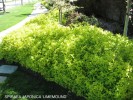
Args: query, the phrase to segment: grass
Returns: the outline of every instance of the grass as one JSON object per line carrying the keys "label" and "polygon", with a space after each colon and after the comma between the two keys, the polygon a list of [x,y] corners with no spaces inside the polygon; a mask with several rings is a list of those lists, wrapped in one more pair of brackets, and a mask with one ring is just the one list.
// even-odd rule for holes
{"label": "grass", "polygon": [[7,29],[12,26],[23,20],[25,18],[31,13],[33,9],[33,4],[35,3],[29,3],[31,4],[26,4],[22,6],[13,7],[13,8],[7,10],[5,14],[2,13],[4,12],[0,12],[0,32],[6,29]]}
{"label": "grass", "polygon": [[[5,95],[19,95],[23,96],[24,95],[40,95],[42,99],[42,96],[53,95],[64,95],[68,98],[62,100],[84,100],[83,98],[79,97],[60,86],[53,82],[49,82],[45,80],[41,77],[36,75],[36,74],[27,73],[23,70],[19,70],[21,69],[18,70],[7,79],[5,83],[1,84],[0,85],[0,100],[5,100]],[[35,100],[32,98],[27,98],[21,99],[23,98],[17,99],[19,98],[15,99],[12,98],[11,100]],[[48,100],[50,100],[49,98]]]}

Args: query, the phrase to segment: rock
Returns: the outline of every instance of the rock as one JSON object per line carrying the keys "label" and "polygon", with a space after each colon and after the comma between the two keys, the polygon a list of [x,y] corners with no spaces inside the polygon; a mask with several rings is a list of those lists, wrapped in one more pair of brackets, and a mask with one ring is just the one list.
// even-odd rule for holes
{"label": "rock", "polygon": [[125,0],[99,0],[96,2],[95,3],[94,7],[95,7],[96,4],[97,8],[95,8],[94,9],[97,14],[107,19],[108,19],[124,23],[124,19],[126,10],[126,4]]}
{"label": "rock", "polygon": [[115,22],[108,22],[101,19],[98,19],[99,23],[100,21],[101,26],[99,26],[106,30],[110,31],[114,33],[123,33],[123,28],[119,23]]}
{"label": "rock", "polygon": [[2,83],[8,78],[6,76],[0,76],[0,83]]}
{"label": "rock", "polygon": [[11,74],[17,70],[18,66],[8,65],[4,65],[0,66],[0,73],[5,74]]}
{"label": "rock", "polygon": [[126,4],[125,0],[78,0],[77,3],[74,4],[78,4],[76,5],[80,6],[84,7],[84,11],[86,14],[90,14],[90,15],[92,14],[103,17],[103,18],[115,21],[118,21],[120,23],[124,23],[125,14],[126,10]]}
{"label": "rock", "polygon": [[[126,5],[127,5],[125,0],[77,0],[77,2],[75,2],[75,6],[76,5],[80,7],[84,7],[77,10],[80,12],[84,12],[87,16],[96,15],[94,16],[100,19],[102,19],[102,21],[100,21],[102,24],[102,28],[110,31],[114,33],[123,33],[123,29],[125,21]],[[133,32],[131,31],[132,27],[129,21],[129,28],[128,32]]]}

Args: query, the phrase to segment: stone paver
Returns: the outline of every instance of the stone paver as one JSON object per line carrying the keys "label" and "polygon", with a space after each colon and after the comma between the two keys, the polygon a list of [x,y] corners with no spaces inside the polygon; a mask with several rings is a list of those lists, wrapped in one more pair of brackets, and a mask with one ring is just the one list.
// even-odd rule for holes
{"label": "stone paver", "polygon": [[17,70],[18,66],[8,65],[4,65],[0,66],[0,73],[7,74],[11,74]]}
{"label": "stone paver", "polygon": [[6,76],[0,76],[0,83],[2,83],[8,78]]}

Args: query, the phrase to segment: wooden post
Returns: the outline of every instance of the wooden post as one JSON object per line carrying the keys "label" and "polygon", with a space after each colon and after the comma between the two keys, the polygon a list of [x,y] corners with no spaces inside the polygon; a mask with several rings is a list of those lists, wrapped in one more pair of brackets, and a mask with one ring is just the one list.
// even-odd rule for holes
{"label": "wooden post", "polygon": [[62,7],[60,5],[59,10],[59,24],[62,24]]}
{"label": "wooden post", "polygon": [[57,1],[58,3],[59,15],[59,24],[62,24],[62,11],[65,1],[63,0],[59,0]]}
{"label": "wooden post", "polygon": [[5,11],[5,7],[4,0],[2,0],[3,10],[4,13]]}
{"label": "wooden post", "polygon": [[23,0],[21,0],[21,5],[23,5]]}
{"label": "wooden post", "polygon": [[126,36],[127,36],[128,26],[129,21],[129,17],[131,6],[131,0],[127,0],[127,8],[125,20],[124,30],[123,35]]}

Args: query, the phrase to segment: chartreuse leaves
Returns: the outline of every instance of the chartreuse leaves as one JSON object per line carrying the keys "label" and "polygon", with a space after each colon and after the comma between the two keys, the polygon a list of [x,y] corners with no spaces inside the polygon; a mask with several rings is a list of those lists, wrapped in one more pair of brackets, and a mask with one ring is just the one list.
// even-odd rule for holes
{"label": "chartreuse leaves", "polygon": [[57,21],[58,14],[56,10],[55,10],[45,15],[41,15],[36,18],[32,20],[20,29],[12,33],[5,37],[3,41],[0,45],[0,54],[1,52],[0,58],[3,58],[11,62],[17,62],[30,69],[41,74],[45,78],[48,80],[54,81],[59,84],[69,89],[74,92],[78,95],[82,96],[89,100],[119,100],[129,98],[127,99],[132,99],[132,92],[133,86],[132,88],[133,78],[132,70],[133,64],[133,43],[126,38],[119,35],[112,35],[112,33],[103,30],[94,26],[87,25],[74,25],[71,27],[67,27],[59,25]]}

